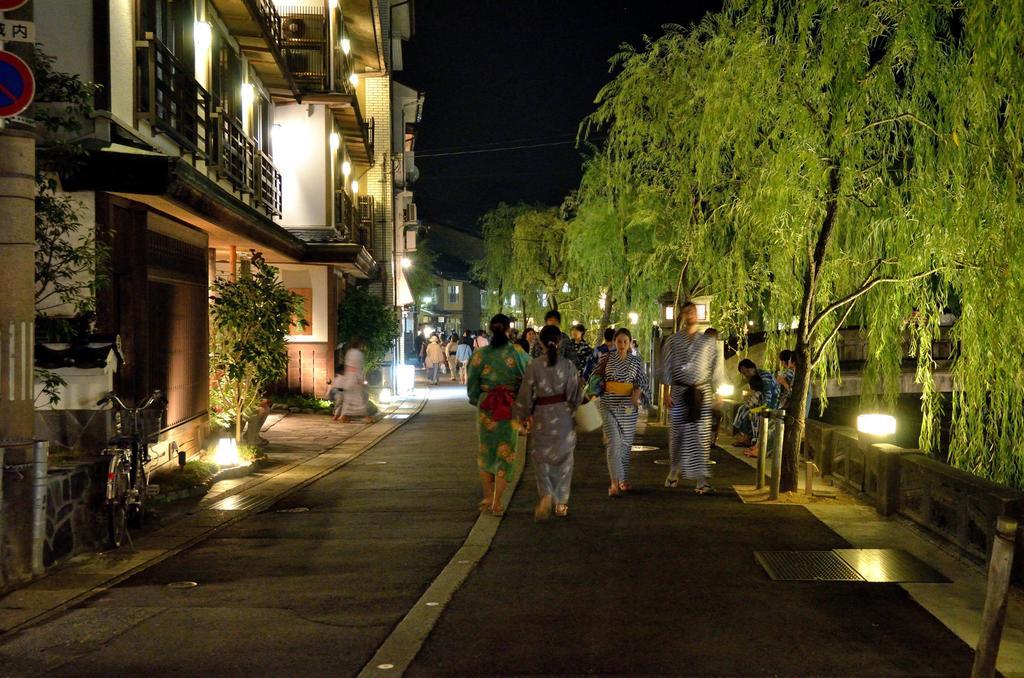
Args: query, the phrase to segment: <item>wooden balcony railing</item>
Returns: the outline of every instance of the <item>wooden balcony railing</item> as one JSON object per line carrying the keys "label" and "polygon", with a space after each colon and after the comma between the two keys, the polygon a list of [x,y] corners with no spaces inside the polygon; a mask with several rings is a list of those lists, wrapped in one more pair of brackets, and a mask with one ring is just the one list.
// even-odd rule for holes
{"label": "wooden balcony railing", "polygon": [[355,206],[350,196],[344,190],[338,189],[335,193],[335,229],[341,237],[353,242],[356,235],[356,229],[358,222],[358,214]]}
{"label": "wooden balcony railing", "polygon": [[259,164],[256,197],[259,207],[269,216],[280,216],[282,212],[282,178],[280,173],[273,164],[272,159],[268,154],[260,150],[257,154],[257,160]]}
{"label": "wooden balcony railing", "polygon": [[257,150],[255,141],[247,135],[235,119],[221,110],[212,116],[214,121],[211,143],[212,155],[211,164],[219,178],[226,178],[235,189],[243,193],[251,194],[255,193],[257,172],[256,167]]}
{"label": "wooden balcony railing", "polygon": [[273,0],[255,0],[258,20],[265,35],[270,39],[272,47],[276,49],[280,49],[282,38],[282,34],[281,17],[277,9]]}
{"label": "wooden balcony railing", "polygon": [[154,132],[165,134],[178,144],[183,153],[203,158],[209,155],[208,141],[211,104],[210,94],[194,79],[194,67],[184,64],[161,42],[148,32],[145,39],[136,42],[136,118],[147,120]]}

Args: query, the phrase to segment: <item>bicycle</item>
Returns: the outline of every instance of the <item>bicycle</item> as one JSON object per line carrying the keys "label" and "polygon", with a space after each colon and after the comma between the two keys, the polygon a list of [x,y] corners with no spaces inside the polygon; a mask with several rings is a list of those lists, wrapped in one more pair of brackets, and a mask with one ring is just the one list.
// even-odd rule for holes
{"label": "bicycle", "polygon": [[[97,408],[111,403],[116,411],[116,435],[110,439],[104,453],[110,456],[106,480],[105,499],[108,547],[119,548],[128,537],[128,527],[140,528],[144,521],[148,481],[145,466],[150,460],[149,453],[150,439],[159,428],[167,403],[161,391],[156,389],[139,407],[129,408],[114,392],[110,392],[97,402]],[[160,407],[159,418],[153,431],[148,430],[145,411],[156,406]]]}

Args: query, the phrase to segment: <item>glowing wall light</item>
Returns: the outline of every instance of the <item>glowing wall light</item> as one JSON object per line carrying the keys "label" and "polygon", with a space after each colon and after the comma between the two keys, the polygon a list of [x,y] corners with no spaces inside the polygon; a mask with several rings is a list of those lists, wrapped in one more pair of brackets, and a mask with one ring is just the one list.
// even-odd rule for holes
{"label": "glowing wall light", "polygon": [[341,169],[343,176],[347,180],[351,173],[351,163],[346,160],[342,162]]}
{"label": "glowing wall light", "polygon": [[358,76],[353,71],[348,77],[350,84],[354,87],[358,85]]}
{"label": "glowing wall light", "polygon": [[243,83],[241,86],[241,101],[243,108],[250,108],[255,99],[255,87],[250,83]]}
{"label": "glowing wall light", "polygon": [[412,260],[408,257],[401,257],[401,267],[406,270],[412,266]]}
{"label": "glowing wall light", "polygon": [[[337,133],[333,132],[329,134],[329,140],[330,148],[332,152],[337,151],[340,146],[340,137]],[[343,166],[344,169],[344,163]]]}
{"label": "glowing wall light", "polygon": [[202,21],[196,21],[194,25],[194,44],[198,51],[206,51],[212,46],[212,28],[209,23]]}
{"label": "glowing wall light", "polygon": [[359,190],[359,184],[358,180],[353,180],[351,183],[351,190],[353,195],[354,195],[358,194]]}
{"label": "glowing wall light", "polygon": [[350,54],[351,50],[351,43],[349,39],[343,37],[340,42],[340,46],[343,53],[346,55]]}

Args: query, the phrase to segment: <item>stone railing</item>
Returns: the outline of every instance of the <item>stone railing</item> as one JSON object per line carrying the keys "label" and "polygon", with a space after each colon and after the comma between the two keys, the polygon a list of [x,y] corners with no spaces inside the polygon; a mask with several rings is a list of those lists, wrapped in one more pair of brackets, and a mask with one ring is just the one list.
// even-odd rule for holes
{"label": "stone railing", "polygon": [[[904,448],[863,438],[851,428],[831,425],[808,419],[805,438],[805,452],[814,459],[822,473],[838,485],[870,501],[881,515],[900,514],[979,560],[986,560],[995,534],[996,521],[1001,516],[1024,519],[1024,493],[969,474],[923,454],[919,450]],[[1016,581],[1024,581],[1024,548],[1019,538],[1014,567]]]}

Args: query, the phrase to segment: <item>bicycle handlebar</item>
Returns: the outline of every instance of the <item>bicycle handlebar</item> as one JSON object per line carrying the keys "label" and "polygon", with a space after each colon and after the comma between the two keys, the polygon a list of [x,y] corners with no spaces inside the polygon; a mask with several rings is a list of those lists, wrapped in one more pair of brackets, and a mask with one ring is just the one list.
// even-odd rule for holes
{"label": "bicycle handlebar", "polygon": [[162,405],[166,405],[166,401],[161,390],[158,389],[153,391],[143,403],[142,405],[136,408],[129,408],[124,403],[113,391],[109,392],[95,404],[97,407],[101,407],[109,403],[113,403],[116,409],[125,410],[130,410],[134,409],[139,410],[146,409],[158,403]]}

